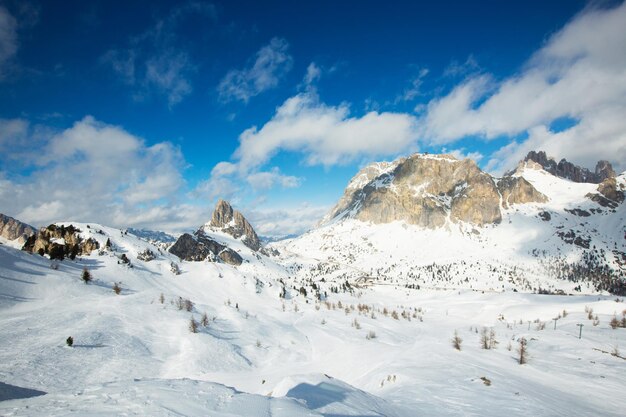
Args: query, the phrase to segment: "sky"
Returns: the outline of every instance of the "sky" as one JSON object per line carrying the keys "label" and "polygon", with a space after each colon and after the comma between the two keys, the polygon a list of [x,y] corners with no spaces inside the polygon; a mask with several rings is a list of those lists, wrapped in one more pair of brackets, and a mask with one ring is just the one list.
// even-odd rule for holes
{"label": "sky", "polygon": [[261,236],[297,235],[314,226],[340,197],[349,180],[360,168],[374,161],[390,160],[416,152],[445,153],[473,160],[492,175],[502,175],[532,150],[543,150],[559,161],[562,157],[593,170],[598,159],[610,159],[617,171],[626,170],[626,7],[621,1],[340,1],[72,1],[0,0],[0,212],[40,227],[56,221],[94,222],[121,228],[131,227],[178,232],[191,230],[208,221],[217,198],[226,199],[246,215]]}

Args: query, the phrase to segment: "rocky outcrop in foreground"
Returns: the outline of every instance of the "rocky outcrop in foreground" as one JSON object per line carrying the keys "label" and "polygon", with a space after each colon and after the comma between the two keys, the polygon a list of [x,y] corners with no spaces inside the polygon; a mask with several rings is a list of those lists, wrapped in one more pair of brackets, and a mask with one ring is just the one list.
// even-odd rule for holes
{"label": "rocky outcrop in foreground", "polygon": [[208,237],[202,231],[197,231],[193,235],[186,233],[181,236],[169,250],[169,252],[177,256],[183,260],[190,261],[215,261],[218,259],[226,263],[237,266],[241,264],[243,260],[238,253]]}
{"label": "rocky outcrop in foreground", "polygon": [[36,233],[36,229],[29,225],[11,217],[0,213],[0,236],[8,240],[12,241],[18,239],[18,242],[23,243],[31,236]]}
{"label": "rocky outcrop in foreground", "polygon": [[589,169],[578,166],[564,159],[557,163],[554,159],[547,156],[545,152],[541,151],[537,152],[531,150],[523,161],[532,161],[541,165],[544,170],[556,176],[576,182],[581,183],[592,183],[599,184],[609,178],[613,178],[617,175],[609,162],[605,160],[598,161],[593,173]]}
{"label": "rocky outcrop in foreground", "polygon": [[237,239],[243,237],[243,242],[254,251],[260,250],[261,243],[254,229],[242,214],[238,211],[233,209],[231,205],[226,201],[220,199],[217,204],[212,216],[209,226],[221,230]]}
{"label": "rocky outcrop in foreground", "polygon": [[210,231],[222,231],[240,240],[253,251],[258,251],[261,246],[259,238],[253,228],[241,213],[233,209],[229,203],[220,199],[211,217],[211,221],[192,234],[183,234],[168,251],[187,261],[220,261],[237,266],[243,262],[243,258],[235,251],[224,244],[218,242],[210,236]]}
{"label": "rocky outcrop in foreground", "polygon": [[504,209],[513,204],[547,201],[545,197],[523,178],[506,177],[499,181],[482,171],[471,159],[459,160],[449,155],[415,154],[407,158],[402,158],[391,163],[375,163],[361,170],[350,182],[337,206],[326,216],[322,223],[347,217],[374,223],[387,223],[395,221],[401,221],[428,228],[436,228],[444,226],[448,220],[454,223],[463,222],[478,226],[498,223],[502,220],[501,205],[501,196]]}
{"label": "rocky outcrop in foreground", "polygon": [[78,255],[88,255],[94,250],[99,248],[99,243],[92,238],[84,239],[79,235],[81,231],[72,225],[66,226],[63,225],[59,226],[53,224],[45,228],[41,228],[37,234],[29,237],[22,248],[22,250],[42,255],[47,254],[53,259],[58,259],[62,260],[66,257],[73,259]]}

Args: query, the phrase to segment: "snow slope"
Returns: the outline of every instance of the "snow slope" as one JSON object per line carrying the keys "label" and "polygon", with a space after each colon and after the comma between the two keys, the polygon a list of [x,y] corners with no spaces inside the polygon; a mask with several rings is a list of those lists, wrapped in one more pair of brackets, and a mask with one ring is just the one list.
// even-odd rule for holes
{"label": "snow slope", "polygon": [[[289,248],[303,248],[307,256],[286,250],[280,256],[270,258],[252,252],[239,241],[224,234],[211,236],[237,250],[245,260],[239,268],[212,262],[183,262],[148,242],[119,230],[96,225],[77,224],[84,236],[112,242],[112,249],[71,261],[54,262],[0,244],[0,378],[10,399],[0,402],[0,415],[75,415],[348,416],[546,415],[551,416],[624,415],[625,359],[610,354],[616,349],[626,350],[626,329],[611,329],[608,324],[614,313],[621,320],[624,300],[602,295],[549,296],[507,291],[475,291],[466,285],[450,289],[410,289],[396,283],[400,269],[388,272],[388,282],[360,286],[353,280],[346,292],[330,290],[344,279],[335,270],[317,278],[317,289],[328,296],[322,301],[316,300],[308,276],[318,257],[333,252],[331,239],[327,249],[304,246],[303,240],[291,241]],[[336,226],[360,247],[384,238],[386,231],[362,228],[346,222]],[[388,225],[399,236],[394,243],[394,256],[418,254],[401,239],[416,235],[400,224]],[[484,326],[494,329],[499,344],[492,350],[480,349],[480,330]],[[472,251],[463,260],[487,266],[476,258],[487,244],[481,234],[469,240]],[[438,259],[455,256],[454,247],[447,250],[431,243],[445,238],[435,230],[427,237]],[[528,339],[529,363],[518,365],[516,348],[521,337]],[[193,333],[188,330],[191,317],[199,322],[205,312],[210,322]],[[463,340],[461,352],[453,349],[450,341],[456,330]],[[146,263],[136,257],[149,248],[157,258]],[[80,279],[83,268],[91,270],[94,280],[88,285]],[[171,271],[171,262],[177,262],[182,272],[179,276]],[[598,319],[597,327],[587,317],[589,308]],[[116,296],[111,287],[121,281],[122,292]],[[345,260],[337,255],[337,265],[346,272]],[[36,397],[16,387],[44,392]],[[192,311],[186,311],[184,302],[185,298],[193,301]],[[554,331],[552,319],[565,310]],[[65,346],[65,338],[74,337],[74,347]],[[578,339],[578,323],[584,323],[582,339]],[[120,262],[125,253],[133,267]],[[284,282],[286,298],[279,298]],[[367,256],[352,252],[364,262]],[[490,282],[485,268],[484,283]],[[461,230],[443,233],[471,233]],[[306,286],[307,297],[299,291]]]}

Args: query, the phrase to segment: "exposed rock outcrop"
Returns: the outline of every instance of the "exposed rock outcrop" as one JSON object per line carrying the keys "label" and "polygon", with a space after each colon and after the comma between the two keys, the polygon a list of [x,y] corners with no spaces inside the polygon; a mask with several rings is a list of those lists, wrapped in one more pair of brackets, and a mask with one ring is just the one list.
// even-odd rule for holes
{"label": "exposed rock outcrop", "polygon": [[497,186],[499,191],[502,196],[502,204],[504,208],[508,208],[510,205],[527,203],[532,202],[547,202],[547,197],[538,191],[525,179],[521,177],[506,176],[499,180]]}
{"label": "exposed rock outcrop", "polygon": [[63,225],[59,226],[52,224],[45,228],[41,228],[38,233],[29,237],[21,249],[32,253],[47,254],[54,259],[62,259],[67,256],[73,259],[78,255],[87,255],[99,248],[99,243],[92,238],[84,239],[80,236],[80,230],[72,225],[67,226]]}
{"label": "exposed rock outcrop", "polygon": [[538,152],[530,151],[523,161],[533,161],[541,165],[544,170],[558,177],[568,179],[575,182],[584,183],[594,183],[598,184],[609,178],[613,178],[617,175],[608,161],[602,160],[597,163],[593,173],[589,169],[578,166],[564,159],[557,163],[554,159],[547,156],[545,152],[541,151]]}
{"label": "exposed rock outcrop", "polygon": [[215,228],[220,229],[229,234],[235,238],[239,238],[243,237],[243,242],[254,251],[260,250],[261,243],[254,229],[242,214],[238,211],[233,209],[229,203],[220,199],[217,204],[212,216],[209,226]]}
{"label": "exposed rock outcrop", "polygon": [[22,245],[28,238],[36,233],[36,229],[29,225],[11,217],[0,213],[0,235],[6,239],[12,241],[17,239]]}
{"label": "exposed rock outcrop", "polygon": [[[590,193],[585,196],[604,207],[614,209],[625,200],[626,189],[623,180],[618,184],[617,178],[607,178],[599,184],[597,189],[598,193]],[[621,175],[620,178],[624,178]]]}
{"label": "exposed rock outcrop", "polygon": [[598,192],[608,199],[615,201],[619,203],[623,202],[625,198],[625,192],[623,184],[619,187],[615,178],[608,178],[598,185]]}
{"label": "exposed rock outcrop", "polygon": [[387,223],[399,220],[424,227],[433,228],[441,227],[449,220],[453,222],[466,222],[478,226],[499,223],[502,218],[500,203],[500,195],[504,194],[507,205],[520,203],[545,201],[545,197],[535,189],[532,185],[522,178],[506,178],[497,185],[494,179],[488,174],[480,170],[473,160],[467,159],[461,161],[449,155],[434,155],[416,154],[406,158],[402,158],[392,163],[373,164],[360,171],[350,182],[337,206],[324,218],[323,223],[336,219],[350,217],[375,223]]}
{"label": "exposed rock outcrop", "polygon": [[233,265],[240,265],[243,261],[240,255],[231,249],[215,241],[199,230],[193,235],[186,233],[180,237],[168,251],[186,261],[201,261],[208,260],[213,261],[218,258],[227,263]]}

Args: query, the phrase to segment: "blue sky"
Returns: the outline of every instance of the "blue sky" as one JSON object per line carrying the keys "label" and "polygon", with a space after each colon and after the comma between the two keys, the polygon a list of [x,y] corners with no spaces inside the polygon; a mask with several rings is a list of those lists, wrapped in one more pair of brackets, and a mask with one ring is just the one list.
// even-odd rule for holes
{"label": "blue sky", "polygon": [[209,219],[212,206],[219,196],[230,200],[248,216],[262,235],[300,233],[315,223],[341,195],[344,187],[360,167],[375,160],[388,160],[414,152],[447,152],[474,159],[483,168],[497,175],[510,168],[530,149],[543,149],[558,159],[564,157],[592,168],[598,159],[610,159],[621,170],[626,169],[626,121],[626,7],[619,1],[483,1],[391,2],[369,1],[262,2],[62,1],[0,1],[0,211],[40,226],[58,220],[92,221],[120,227],[133,226],[179,231],[195,227]]}

